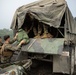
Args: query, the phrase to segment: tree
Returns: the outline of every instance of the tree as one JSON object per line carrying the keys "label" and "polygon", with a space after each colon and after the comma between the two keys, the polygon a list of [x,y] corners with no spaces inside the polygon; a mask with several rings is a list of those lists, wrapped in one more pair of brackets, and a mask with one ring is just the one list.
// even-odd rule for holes
{"label": "tree", "polygon": [[4,35],[10,35],[11,38],[13,38],[13,31],[8,29],[0,29],[0,36],[3,38]]}

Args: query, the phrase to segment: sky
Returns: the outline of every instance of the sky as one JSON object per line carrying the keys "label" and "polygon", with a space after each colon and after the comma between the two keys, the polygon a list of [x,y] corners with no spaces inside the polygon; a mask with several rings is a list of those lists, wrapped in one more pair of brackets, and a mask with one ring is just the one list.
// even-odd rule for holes
{"label": "sky", "polygon": [[[38,1],[36,0],[0,0],[0,29],[5,29],[3,28],[10,29],[10,26],[15,12],[17,8],[23,5],[25,5],[35,1]],[[69,7],[72,13],[73,17],[76,17],[76,0],[66,0]]]}

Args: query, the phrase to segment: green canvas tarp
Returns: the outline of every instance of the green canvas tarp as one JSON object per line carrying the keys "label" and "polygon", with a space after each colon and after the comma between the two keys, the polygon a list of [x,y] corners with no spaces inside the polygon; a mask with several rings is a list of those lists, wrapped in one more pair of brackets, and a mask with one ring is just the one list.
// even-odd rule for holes
{"label": "green canvas tarp", "polygon": [[11,29],[21,28],[21,27],[23,24],[27,13],[29,12],[32,16],[38,20],[40,21],[38,22],[41,22],[45,24],[50,26],[51,28],[51,26],[57,28],[61,27],[60,26],[63,15],[65,14],[65,18],[66,22],[65,23],[66,27],[70,33],[76,34],[76,26],[72,15],[65,0],[40,0],[38,1],[37,1],[33,3],[27,5],[23,5],[23,6],[17,9],[14,15],[13,21],[12,22]]}

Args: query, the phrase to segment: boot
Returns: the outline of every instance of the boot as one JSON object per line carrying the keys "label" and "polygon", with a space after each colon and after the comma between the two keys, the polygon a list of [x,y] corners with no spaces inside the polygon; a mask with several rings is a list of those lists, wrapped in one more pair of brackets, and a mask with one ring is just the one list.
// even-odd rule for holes
{"label": "boot", "polygon": [[49,33],[47,34],[48,38],[53,38],[53,35]]}
{"label": "boot", "polygon": [[47,34],[46,33],[42,33],[44,34],[40,37],[43,38],[41,39],[48,38]]}
{"label": "boot", "polygon": [[43,33],[42,37],[41,38],[43,39],[48,38],[52,38],[54,36],[49,33]]}
{"label": "boot", "polygon": [[41,38],[40,34],[39,34],[34,37],[35,38]]}

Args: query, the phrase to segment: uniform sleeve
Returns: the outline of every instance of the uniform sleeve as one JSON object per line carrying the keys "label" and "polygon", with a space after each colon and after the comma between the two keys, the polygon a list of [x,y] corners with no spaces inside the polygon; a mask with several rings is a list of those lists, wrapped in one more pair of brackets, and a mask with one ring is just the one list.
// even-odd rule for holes
{"label": "uniform sleeve", "polygon": [[9,44],[10,45],[6,45],[5,48],[5,50],[8,50],[15,51],[17,50],[21,47],[19,46],[16,47]]}
{"label": "uniform sleeve", "polygon": [[26,32],[25,32],[23,36],[23,40],[27,43],[29,42],[29,38]]}
{"label": "uniform sleeve", "polygon": [[12,39],[10,42],[11,45],[13,43],[17,40],[16,39]]}
{"label": "uniform sleeve", "polygon": [[2,46],[0,46],[0,48],[1,50]]}

